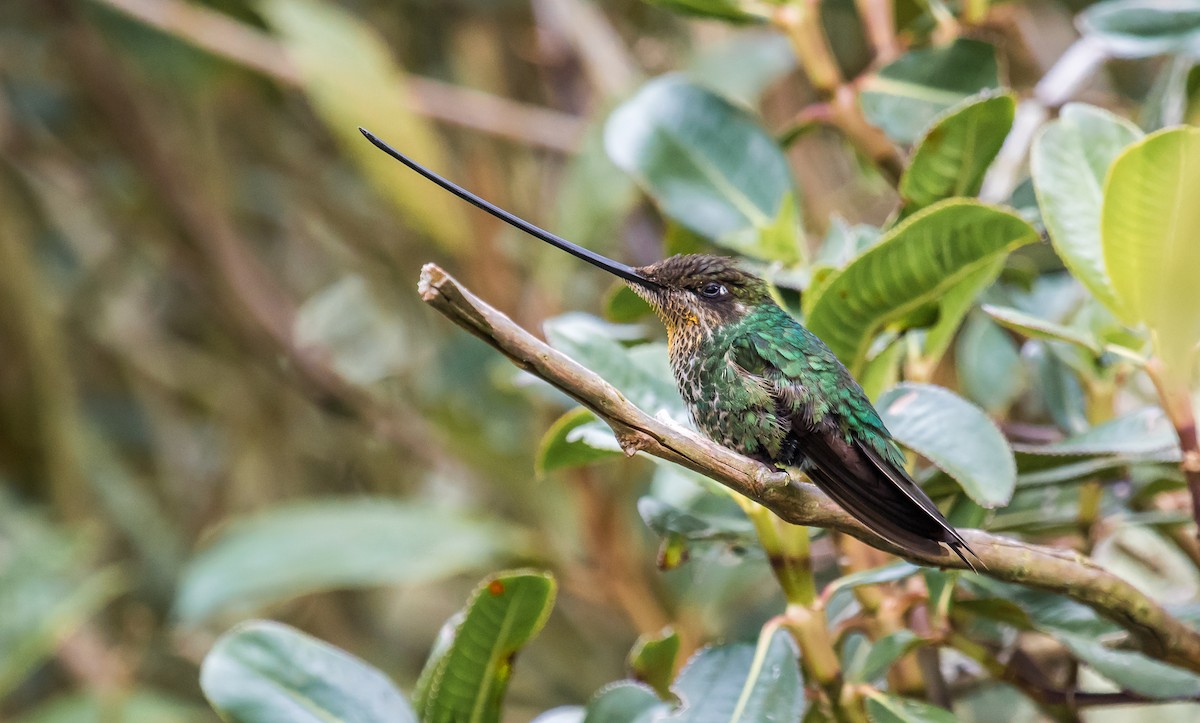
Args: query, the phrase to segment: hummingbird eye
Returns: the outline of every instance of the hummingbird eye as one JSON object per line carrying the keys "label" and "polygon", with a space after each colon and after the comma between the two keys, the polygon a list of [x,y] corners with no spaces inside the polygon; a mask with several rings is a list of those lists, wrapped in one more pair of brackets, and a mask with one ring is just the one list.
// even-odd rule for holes
{"label": "hummingbird eye", "polygon": [[713,299],[722,298],[728,294],[727,288],[722,284],[714,282],[709,282],[700,287],[700,295],[706,298]]}

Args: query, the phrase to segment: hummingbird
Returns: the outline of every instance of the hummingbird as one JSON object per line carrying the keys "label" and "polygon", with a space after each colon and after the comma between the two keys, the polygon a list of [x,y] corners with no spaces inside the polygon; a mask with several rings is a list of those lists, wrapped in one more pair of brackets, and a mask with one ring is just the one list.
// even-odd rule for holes
{"label": "hummingbird", "polygon": [[410,159],[361,127],[360,132],[376,147],[440,187],[513,226],[618,277],[647,302],[666,327],[670,365],[680,393],[697,427],[710,439],[770,467],[799,469],[847,512],[883,538],[911,553],[940,556],[942,543],[973,569],[963,550],[979,558],[906,470],[905,457],[860,385],[826,344],[776,303],[765,280],[740,268],[731,258],[704,254],[677,255],[637,268],[614,261],[542,229],[485,200]]}

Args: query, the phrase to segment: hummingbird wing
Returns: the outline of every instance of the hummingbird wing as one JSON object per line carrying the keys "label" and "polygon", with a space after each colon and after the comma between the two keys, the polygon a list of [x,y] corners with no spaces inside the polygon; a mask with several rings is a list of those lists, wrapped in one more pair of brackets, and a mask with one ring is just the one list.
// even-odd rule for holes
{"label": "hummingbird wing", "polygon": [[811,479],[847,512],[890,541],[913,552],[936,555],[942,542],[973,568],[959,548],[974,553],[904,468],[904,457],[860,386],[822,341],[781,310],[779,320],[749,335],[748,343],[736,345],[737,361],[770,383],[778,417],[790,426],[776,462],[800,466]]}

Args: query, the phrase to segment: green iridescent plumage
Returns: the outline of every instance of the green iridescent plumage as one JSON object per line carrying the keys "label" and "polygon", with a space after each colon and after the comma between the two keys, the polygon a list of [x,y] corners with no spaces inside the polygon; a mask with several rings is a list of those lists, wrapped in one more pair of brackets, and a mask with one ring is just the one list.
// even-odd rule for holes
{"label": "green iridescent plumage", "polygon": [[703,255],[673,257],[636,270],[658,286],[641,285],[631,280],[631,287],[651,303],[668,328],[671,362],[679,389],[697,425],[706,435],[725,446],[769,464],[800,468],[842,507],[883,536],[909,550],[932,554],[944,542],[966,561],[959,549],[970,549],[905,470],[905,458],[863,390],[828,347],[774,302],[764,281],[737,268],[730,259]]}
{"label": "green iridescent plumage", "polygon": [[770,465],[798,466],[839,505],[877,533],[907,551],[935,555],[944,542],[970,566],[961,550],[970,548],[906,472],[904,456],[858,384],[825,344],[775,304],[764,280],[739,269],[729,258],[705,255],[674,256],[646,267],[631,267],[606,258],[537,227],[424,168],[361,128],[365,137],[384,152],[442,188],[518,228],[624,280],[653,306],[667,327],[671,361],[679,388],[699,427],[715,441]]}

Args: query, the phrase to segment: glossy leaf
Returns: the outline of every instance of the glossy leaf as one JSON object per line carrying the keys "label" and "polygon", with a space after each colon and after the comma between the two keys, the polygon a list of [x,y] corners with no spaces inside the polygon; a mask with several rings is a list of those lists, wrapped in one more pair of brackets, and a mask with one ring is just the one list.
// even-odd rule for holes
{"label": "glossy leaf", "polygon": [[1110,0],[1092,6],[1081,12],[1077,20],[1082,33],[1102,44],[1108,54],[1120,57],[1138,58],[1170,53],[1200,54],[1200,7],[1190,3],[1167,0]]}
{"label": "glossy leaf", "polygon": [[442,171],[447,167],[440,153],[441,146],[431,126],[408,104],[404,75],[393,60],[387,46],[373,28],[335,4],[313,0],[267,0],[256,6],[279,36],[287,55],[299,72],[302,87],[317,114],[347,156],[354,161],[381,194],[392,200],[412,221],[449,250],[462,249],[471,236],[457,200],[378,151],[363,139],[357,128],[362,125],[386,141],[402,149],[419,149],[421,163]]}
{"label": "glossy leaf", "polygon": [[1178,438],[1173,427],[1162,410],[1156,407],[1148,407],[1121,416],[1096,426],[1080,434],[1059,442],[1043,445],[1020,445],[1021,452],[1046,455],[1119,455],[1127,457],[1178,458]]}
{"label": "glossy leaf", "polygon": [[754,540],[753,526],[737,504],[727,495],[698,495],[685,510],[650,494],[639,499],[637,508],[647,526],[660,535],[676,534],[691,542],[718,541],[744,543]]}
{"label": "glossy leaf", "polygon": [[662,720],[670,709],[670,705],[661,701],[655,691],[643,684],[630,681],[625,681],[610,685],[600,690],[588,705],[584,723],[649,723]]}
{"label": "glossy leaf", "polygon": [[927,363],[936,363],[947,351],[964,319],[981,293],[993,284],[1003,269],[1005,260],[1003,256],[995,258],[990,264],[983,265],[960,280],[936,301],[937,313],[936,322],[926,331],[922,351],[922,355]]}
{"label": "glossy leaf", "polygon": [[670,697],[670,686],[674,676],[674,669],[680,646],[680,637],[673,629],[667,628],[657,634],[640,636],[629,655],[629,666],[635,679],[650,686],[663,698]]}
{"label": "glossy leaf", "polygon": [[1192,353],[1200,337],[1200,284],[1196,283],[1195,272],[1200,266],[1200,246],[1195,235],[1200,223],[1200,128],[1174,128],[1155,133],[1127,148],[1113,163],[1105,186],[1101,226],[1105,262],[1127,321],[1143,323],[1152,330],[1155,346],[1168,374],[1184,380],[1185,385],[1192,374]]}
{"label": "glossy leaf", "polygon": [[799,260],[801,251],[793,183],[787,161],[777,143],[747,111],[678,75],[669,75],[647,83],[636,95],[612,113],[605,131],[606,148],[615,163],[635,178],[667,216],[691,230],[737,252],[763,259],[791,263]]}
{"label": "glossy leaf", "polygon": [[969,318],[957,340],[956,357],[959,382],[965,396],[991,414],[998,415],[1005,413],[1025,387],[1024,370],[1019,349],[1010,337],[985,315],[976,313]]}
{"label": "glossy leaf", "polygon": [[787,38],[783,34],[763,29],[738,33],[726,40],[705,47],[690,61],[686,73],[691,80],[733,101],[754,108],[763,94],[772,84],[796,69],[797,62],[795,54]]}
{"label": "glossy leaf", "polygon": [[1048,124],[1035,139],[1030,156],[1031,171],[1043,220],[1055,249],[1072,273],[1104,304],[1115,311],[1120,305],[1108,274],[1101,241],[1100,224],[1104,182],[1108,169],[1121,150],[1142,136],[1137,127],[1105,110],[1082,104],[1073,103],[1064,106],[1058,119]]}
{"label": "glossy leaf", "polygon": [[1066,342],[1082,347],[1098,357],[1103,352],[1099,340],[1085,331],[1054,323],[1011,308],[984,304],[982,310],[996,322],[1029,338]]}
{"label": "glossy leaf", "polygon": [[824,595],[829,596],[838,591],[851,589],[863,585],[879,584],[901,580],[911,576],[919,571],[919,567],[905,561],[898,561],[882,566],[853,573],[839,578],[831,582]]}
{"label": "glossy leaf", "polygon": [[908,213],[947,198],[978,195],[985,173],[997,154],[1012,126],[1016,103],[1014,94],[1008,92],[969,100],[949,110],[928,129],[915,146],[908,165],[900,180],[899,191]]}
{"label": "glossy leaf", "polygon": [[[1070,633],[1093,638],[1112,634],[1120,630],[1116,624],[1100,616],[1090,608],[1063,596],[1009,583],[1004,583],[982,576],[972,576],[966,585],[979,591],[977,598],[996,598],[1021,609],[1035,627],[1056,636],[1060,633]],[[1002,612],[1003,617],[1013,618],[1012,612]],[[983,607],[975,611],[983,614],[987,612]],[[1004,622],[1018,622],[1012,619]]]}
{"label": "glossy leaf", "polygon": [[423,723],[481,723],[500,720],[500,708],[512,670],[513,659],[518,650],[538,634],[551,612],[556,594],[556,582],[547,572],[514,571],[487,577],[474,592],[445,647],[432,654],[415,702]]}
{"label": "glossy leaf", "polygon": [[586,709],[581,706],[560,706],[544,712],[533,719],[530,723],[584,723],[586,714]]}
{"label": "glossy leaf", "polygon": [[992,264],[1013,249],[1037,239],[1037,233],[1027,222],[1010,212],[969,200],[951,199],[922,210],[887,232],[880,242],[857,258],[823,290],[807,319],[808,326],[855,372],[859,371],[870,346],[878,332],[916,310],[937,301],[958,283]]}
{"label": "glossy leaf", "polygon": [[948,710],[923,702],[882,693],[872,693],[867,700],[867,711],[872,723],[956,723],[957,718]]}
{"label": "glossy leaf", "polygon": [[998,67],[994,47],[981,41],[959,38],[948,46],[910,51],[865,80],[859,99],[864,113],[869,121],[883,130],[894,142],[906,144],[916,141],[924,130],[941,114],[970,96],[999,86]]}
{"label": "glossy leaf", "polygon": [[794,721],[799,719],[804,705],[804,695],[795,645],[788,633],[777,630],[758,646],[738,644],[707,648],[696,654],[680,674],[674,689],[682,703],[680,709],[662,720],[683,723],[697,723],[715,721],[734,723],[748,723],[760,721]]}
{"label": "glossy leaf", "polygon": [[639,338],[645,333],[641,327],[609,324],[595,317],[580,313],[570,313],[548,320],[543,324],[548,343],[598,374],[622,392],[630,401],[651,414],[665,411],[678,420],[687,420],[687,413],[676,387],[665,345],[657,343],[643,344],[632,347],[625,346],[622,342]]}
{"label": "glossy leaf", "polygon": [[653,311],[647,302],[632,291],[630,287],[622,282],[613,286],[604,298],[604,315],[607,320],[617,323],[630,323],[639,321],[652,315]]}
{"label": "glossy leaf", "polygon": [[235,628],[220,638],[205,658],[201,668],[200,683],[206,697],[225,719],[239,723],[329,723],[340,721],[359,723],[417,723],[417,718],[411,707],[387,677],[374,668],[346,652],[285,625],[267,621],[252,621]]}
{"label": "glossy leaf", "polygon": [[186,566],[175,603],[175,614],[183,623],[194,625],[222,614],[248,611],[315,591],[348,587],[427,582],[485,566],[515,547],[516,539],[513,529],[447,508],[377,499],[337,500],[329,499],[275,507],[262,514],[236,520],[218,532]]}
{"label": "glossy leaf", "polygon": [[1002,433],[983,411],[947,389],[927,384],[903,383],[886,392],[878,401],[877,406],[889,430],[900,443],[921,455],[958,482],[970,498],[983,507],[992,508],[1003,506],[1011,499],[1016,483],[1016,467],[1012,452]]}
{"label": "glossy leaf", "polygon": [[1152,698],[1191,697],[1200,696],[1200,677],[1191,672],[1150,658],[1138,652],[1109,648],[1095,638],[1056,631],[1052,635],[1070,650],[1073,655],[1085,662],[1102,675],[1123,688]]}
{"label": "glossy leaf", "polygon": [[611,447],[597,445],[595,436],[589,436],[585,425],[599,424],[608,429],[593,413],[581,406],[561,416],[547,431],[539,444],[535,465],[539,476],[556,470],[578,467],[621,455],[621,449],[610,433]]}
{"label": "glossy leaf", "polygon": [[904,655],[925,642],[911,630],[902,629],[883,637],[871,644],[869,651],[858,668],[847,673],[849,679],[858,682],[871,682],[883,676],[894,662]]}
{"label": "glossy leaf", "polygon": [[[1183,604],[1197,600],[1200,595],[1200,572],[1187,556],[1167,537],[1152,529],[1153,525],[1170,520],[1171,515],[1158,511],[1127,516],[1122,525],[1099,541],[1092,551],[1092,557],[1102,568],[1121,578],[1160,603]],[[1176,510],[1175,520],[1182,518],[1184,525],[1191,522],[1190,515],[1186,512],[1180,516]]]}

